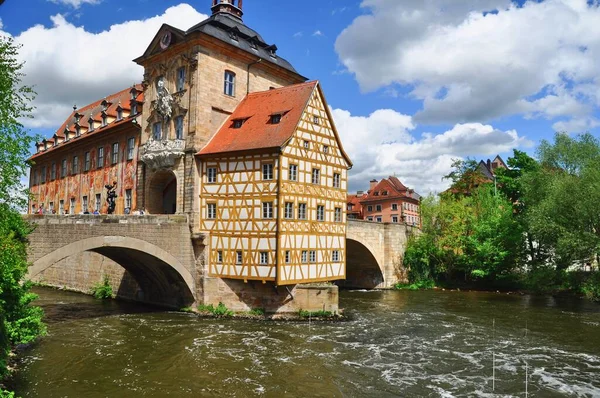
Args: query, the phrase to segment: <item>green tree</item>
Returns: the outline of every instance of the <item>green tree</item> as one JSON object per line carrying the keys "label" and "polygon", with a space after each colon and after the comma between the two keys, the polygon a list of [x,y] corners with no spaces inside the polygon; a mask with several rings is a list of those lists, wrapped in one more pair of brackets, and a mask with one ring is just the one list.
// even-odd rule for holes
{"label": "green tree", "polygon": [[29,148],[35,138],[28,135],[20,121],[30,116],[30,103],[34,95],[32,88],[21,85],[22,69],[23,64],[16,61],[18,48],[10,38],[0,38],[0,378],[7,373],[6,360],[11,346],[30,342],[45,332],[45,327],[41,320],[42,310],[30,304],[36,298],[30,291],[30,284],[23,281],[27,271],[27,235],[31,228],[17,211],[26,203],[26,191],[19,181],[26,171]]}
{"label": "green tree", "polygon": [[560,271],[572,265],[588,262],[597,257],[600,250],[600,213],[598,209],[597,201],[600,196],[600,141],[588,133],[573,137],[560,133],[555,136],[554,144],[543,140],[538,150],[538,155],[541,166],[539,170],[528,174],[524,180],[524,200],[531,205],[526,214],[529,230],[542,247],[546,247],[548,260]]}

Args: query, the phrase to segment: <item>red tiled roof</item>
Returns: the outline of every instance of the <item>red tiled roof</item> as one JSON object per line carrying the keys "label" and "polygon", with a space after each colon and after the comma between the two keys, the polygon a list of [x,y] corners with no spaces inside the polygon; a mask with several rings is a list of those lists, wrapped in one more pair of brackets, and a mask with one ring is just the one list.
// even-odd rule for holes
{"label": "red tiled roof", "polygon": [[[409,189],[403,184],[402,184],[398,178],[394,176],[390,176],[388,179],[383,179],[361,199],[361,203],[367,202],[380,201],[391,199],[407,199],[418,200],[419,196],[414,191]],[[383,192],[388,192],[384,196]]]}
{"label": "red tiled roof", "polygon": [[[319,82],[316,81],[293,85],[261,92],[251,93],[246,96],[215,135],[197,155],[201,155],[272,148],[281,148],[290,138],[295,131],[305,108]],[[283,114],[279,123],[273,125],[270,120],[273,114]],[[233,128],[233,120],[246,119],[240,128]]]}
{"label": "red tiled roof", "polygon": [[[102,108],[101,104],[104,99],[101,99],[83,107],[72,111],[70,115],[54,134],[52,138],[45,139],[40,143],[36,143],[38,147],[43,141],[54,143],[54,137],[65,138],[65,129],[75,133],[75,122],[76,124],[75,114],[79,113],[81,116],[79,124],[82,128],[89,129],[89,122],[90,114],[93,115],[93,119],[99,123],[102,119]],[[52,146],[33,155],[31,159],[36,158],[72,142],[81,140],[90,135],[104,132],[114,126],[119,126],[130,120],[129,117],[119,121],[116,120],[104,127],[98,126],[91,132],[85,133],[79,137],[73,137],[68,141],[61,142],[56,146]],[[108,104],[107,114],[116,118],[116,109],[120,102],[123,109],[129,110],[131,88],[128,88],[106,97]],[[143,88],[141,84],[134,85],[138,93],[136,99],[141,104],[144,100]],[[137,107],[140,112],[142,107]]]}

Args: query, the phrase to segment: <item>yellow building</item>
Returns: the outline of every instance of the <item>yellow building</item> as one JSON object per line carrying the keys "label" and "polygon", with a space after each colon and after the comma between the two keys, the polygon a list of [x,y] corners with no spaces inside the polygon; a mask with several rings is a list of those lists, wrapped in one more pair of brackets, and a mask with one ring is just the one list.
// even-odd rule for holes
{"label": "yellow building", "polygon": [[241,103],[213,138],[199,153],[202,168],[201,197],[201,229],[211,237],[208,246],[209,272],[211,276],[249,280],[275,281],[280,285],[343,279],[345,275],[345,208],[347,173],[351,163],[343,149],[318,82],[310,82],[249,94]]}

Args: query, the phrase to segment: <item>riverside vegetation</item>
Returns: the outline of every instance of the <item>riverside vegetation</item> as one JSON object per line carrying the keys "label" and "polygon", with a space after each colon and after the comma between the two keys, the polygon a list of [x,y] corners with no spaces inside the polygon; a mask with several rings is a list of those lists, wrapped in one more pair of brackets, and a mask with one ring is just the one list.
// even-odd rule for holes
{"label": "riverside vegetation", "polygon": [[508,160],[509,169],[496,169],[496,180],[492,182],[484,180],[473,160],[455,161],[453,171],[446,177],[452,180],[451,188],[438,196],[431,195],[422,200],[422,234],[410,239],[404,258],[410,283],[399,288],[414,288],[438,286],[481,289],[522,290],[544,293],[571,292],[600,302],[600,274],[598,270],[600,251],[600,212],[597,207],[600,196],[600,142],[589,133],[575,136],[559,133],[554,136],[554,142],[542,141],[537,150],[537,160],[518,150]]}
{"label": "riverside vegetation", "polygon": [[8,362],[10,352],[16,345],[32,343],[38,336],[45,334],[45,326],[42,322],[43,313],[41,309],[30,304],[37,296],[30,292],[31,284],[23,281],[27,271],[27,237],[32,227],[24,221],[19,212],[27,204],[26,191],[19,179],[25,175],[30,146],[36,139],[27,134],[19,119],[30,116],[31,109],[29,105],[35,95],[31,88],[20,84],[23,75],[20,71],[24,65],[16,61],[18,49],[11,38],[1,37],[0,42],[0,397],[12,397],[13,393],[3,390],[2,381],[10,374]]}

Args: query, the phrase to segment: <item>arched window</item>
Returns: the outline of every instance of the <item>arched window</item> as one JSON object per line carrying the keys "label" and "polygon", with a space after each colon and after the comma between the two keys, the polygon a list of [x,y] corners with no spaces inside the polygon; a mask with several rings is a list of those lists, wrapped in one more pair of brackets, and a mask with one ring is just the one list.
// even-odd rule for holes
{"label": "arched window", "polygon": [[227,95],[231,96],[235,96],[235,73],[234,73],[230,71],[225,71],[224,80],[224,93]]}

